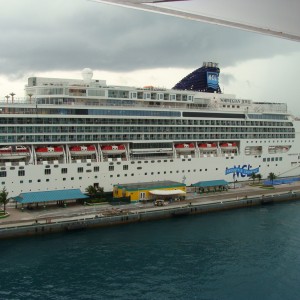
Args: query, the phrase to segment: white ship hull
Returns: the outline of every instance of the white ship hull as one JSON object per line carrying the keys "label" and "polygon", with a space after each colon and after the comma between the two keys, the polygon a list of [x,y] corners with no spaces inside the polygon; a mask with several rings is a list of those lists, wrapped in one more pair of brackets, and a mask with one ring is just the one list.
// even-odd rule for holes
{"label": "white ship hull", "polygon": [[[58,168],[53,164],[49,164],[51,171],[51,175],[45,175],[45,165],[25,165],[26,176],[22,178],[16,176],[17,170],[10,170],[7,168],[6,188],[10,191],[10,196],[15,196],[23,192],[30,190],[54,190],[79,188],[84,192],[87,186],[100,183],[105,191],[111,191],[116,183],[130,183],[169,180],[170,179],[190,185],[200,181],[222,179],[232,182],[235,180],[242,181],[249,181],[251,170],[257,170],[265,180],[271,171],[281,177],[300,176],[300,145],[298,137],[289,151],[290,155],[286,153],[271,154],[275,157],[279,155],[282,157],[282,161],[262,162],[264,156],[259,157],[244,155],[238,155],[230,157],[221,156],[217,157],[175,158],[172,159],[123,161],[87,162],[80,161],[75,163],[61,163]],[[67,174],[61,174],[63,167],[68,169]],[[264,145],[271,142],[267,140],[259,141]],[[83,173],[77,173],[78,168],[83,167]],[[114,171],[109,171],[109,166],[114,166]],[[242,146],[246,146],[248,141],[243,141]],[[123,166],[128,166],[128,170],[124,171]],[[99,172],[93,169],[99,167]]]}

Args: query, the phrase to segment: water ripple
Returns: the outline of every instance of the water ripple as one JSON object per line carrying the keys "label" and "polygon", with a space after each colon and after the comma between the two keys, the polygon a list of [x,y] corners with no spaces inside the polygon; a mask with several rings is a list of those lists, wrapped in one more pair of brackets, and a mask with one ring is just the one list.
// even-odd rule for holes
{"label": "water ripple", "polygon": [[181,218],[109,228],[52,235],[40,237],[1,241],[0,299],[53,299],[57,300],[76,299],[233,299],[300,299],[300,290],[297,285],[300,274],[300,203],[289,203],[282,205],[275,205]]}

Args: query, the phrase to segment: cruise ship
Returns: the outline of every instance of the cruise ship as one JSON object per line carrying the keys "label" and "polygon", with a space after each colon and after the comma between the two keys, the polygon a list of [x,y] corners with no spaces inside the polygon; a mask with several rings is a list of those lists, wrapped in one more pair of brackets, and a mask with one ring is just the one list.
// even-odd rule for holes
{"label": "cruise ship", "polygon": [[103,187],[105,191],[112,191],[115,184],[120,184],[172,180],[184,183],[188,186],[200,181],[224,179],[229,182],[248,180],[252,173],[259,174],[265,179],[271,172],[279,177],[300,176],[300,121],[288,112],[286,103],[257,102],[222,93],[219,84],[219,76],[220,70],[217,63],[205,62],[201,67],[185,77],[171,89],[148,86],[140,88],[108,85],[105,80],[93,80],[93,72],[87,68],[82,71],[83,79],[68,79],[33,77],[29,78],[25,90],[25,98],[21,101],[16,100],[13,93],[4,98],[0,106],[0,188],[5,187],[11,197],[28,192],[80,189],[83,193],[88,186]]}

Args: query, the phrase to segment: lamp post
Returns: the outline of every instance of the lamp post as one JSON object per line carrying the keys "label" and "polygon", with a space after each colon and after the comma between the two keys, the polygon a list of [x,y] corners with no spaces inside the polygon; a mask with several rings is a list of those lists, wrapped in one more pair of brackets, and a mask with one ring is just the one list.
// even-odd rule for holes
{"label": "lamp post", "polygon": [[234,171],[233,175],[234,187],[235,190],[236,177],[236,173]]}
{"label": "lamp post", "polygon": [[28,94],[30,101],[30,105],[31,103],[31,102],[33,94],[31,93]]}
{"label": "lamp post", "polygon": [[14,94],[13,92],[11,93],[10,94],[12,98],[12,104],[14,101],[15,92]]}

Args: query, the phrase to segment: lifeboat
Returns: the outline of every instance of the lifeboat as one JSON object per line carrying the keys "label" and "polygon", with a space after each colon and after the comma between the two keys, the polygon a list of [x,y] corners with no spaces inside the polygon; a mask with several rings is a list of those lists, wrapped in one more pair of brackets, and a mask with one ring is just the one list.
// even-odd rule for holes
{"label": "lifeboat", "polygon": [[219,146],[224,149],[236,149],[237,148],[237,144],[235,143],[223,143]]}
{"label": "lifeboat", "polygon": [[3,153],[11,153],[12,151],[12,146],[5,146],[7,147],[2,147],[1,146],[0,151],[1,155]]}
{"label": "lifeboat", "polygon": [[144,89],[153,90],[154,88],[155,87],[150,85],[148,86],[144,86]]}
{"label": "lifeboat", "polygon": [[288,152],[289,151],[291,146],[282,146],[281,148],[281,152]]}
{"label": "lifeboat", "polygon": [[28,148],[24,146],[3,146],[5,147],[0,147],[0,156],[1,158],[10,159],[19,159],[24,158],[30,155],[30,152]]}
{"label": "lifeboat", "polygon": [[101,149],[104,154],[120,154],[125,153],[126,150],[124,145],[104,145],[106,146],[102,146]]}
{"label": "lifeboat", "polygon": [[23,146],[16,146],[15,149],[16,152],[19,153],[29,153],[29,149],[27,147]]}
{"label": "lifeboat", "polygon": [[189,152],[194,150],[195,149],[195,145],[192,143],[188,143],[190,144],[176,144],[175,147],[176,151],[181,152]]}
{"label": "lifeboat", "polygon": [[90,145],[86,146],[82,145],[81,146],[75,145],[77,146],[71,146],[70,148],[70,152],[72,156],[78,156],[91,155],[96,153],[96,147],[94,145]]}
{"label": "lifeboat", "polygon": [[63,147],[59,146],[54,146],[56,147],[51,146],[49,147],[37,147],[35,150],[37,157],[53,157],[62,156],[64,153]]}
{"label": "lifeboat", "polygon": [[197,146],[201,149],[203,149],[207,150],[212,149],[212,150],[217,148],[217,144],[215,143],[202,143]]}

